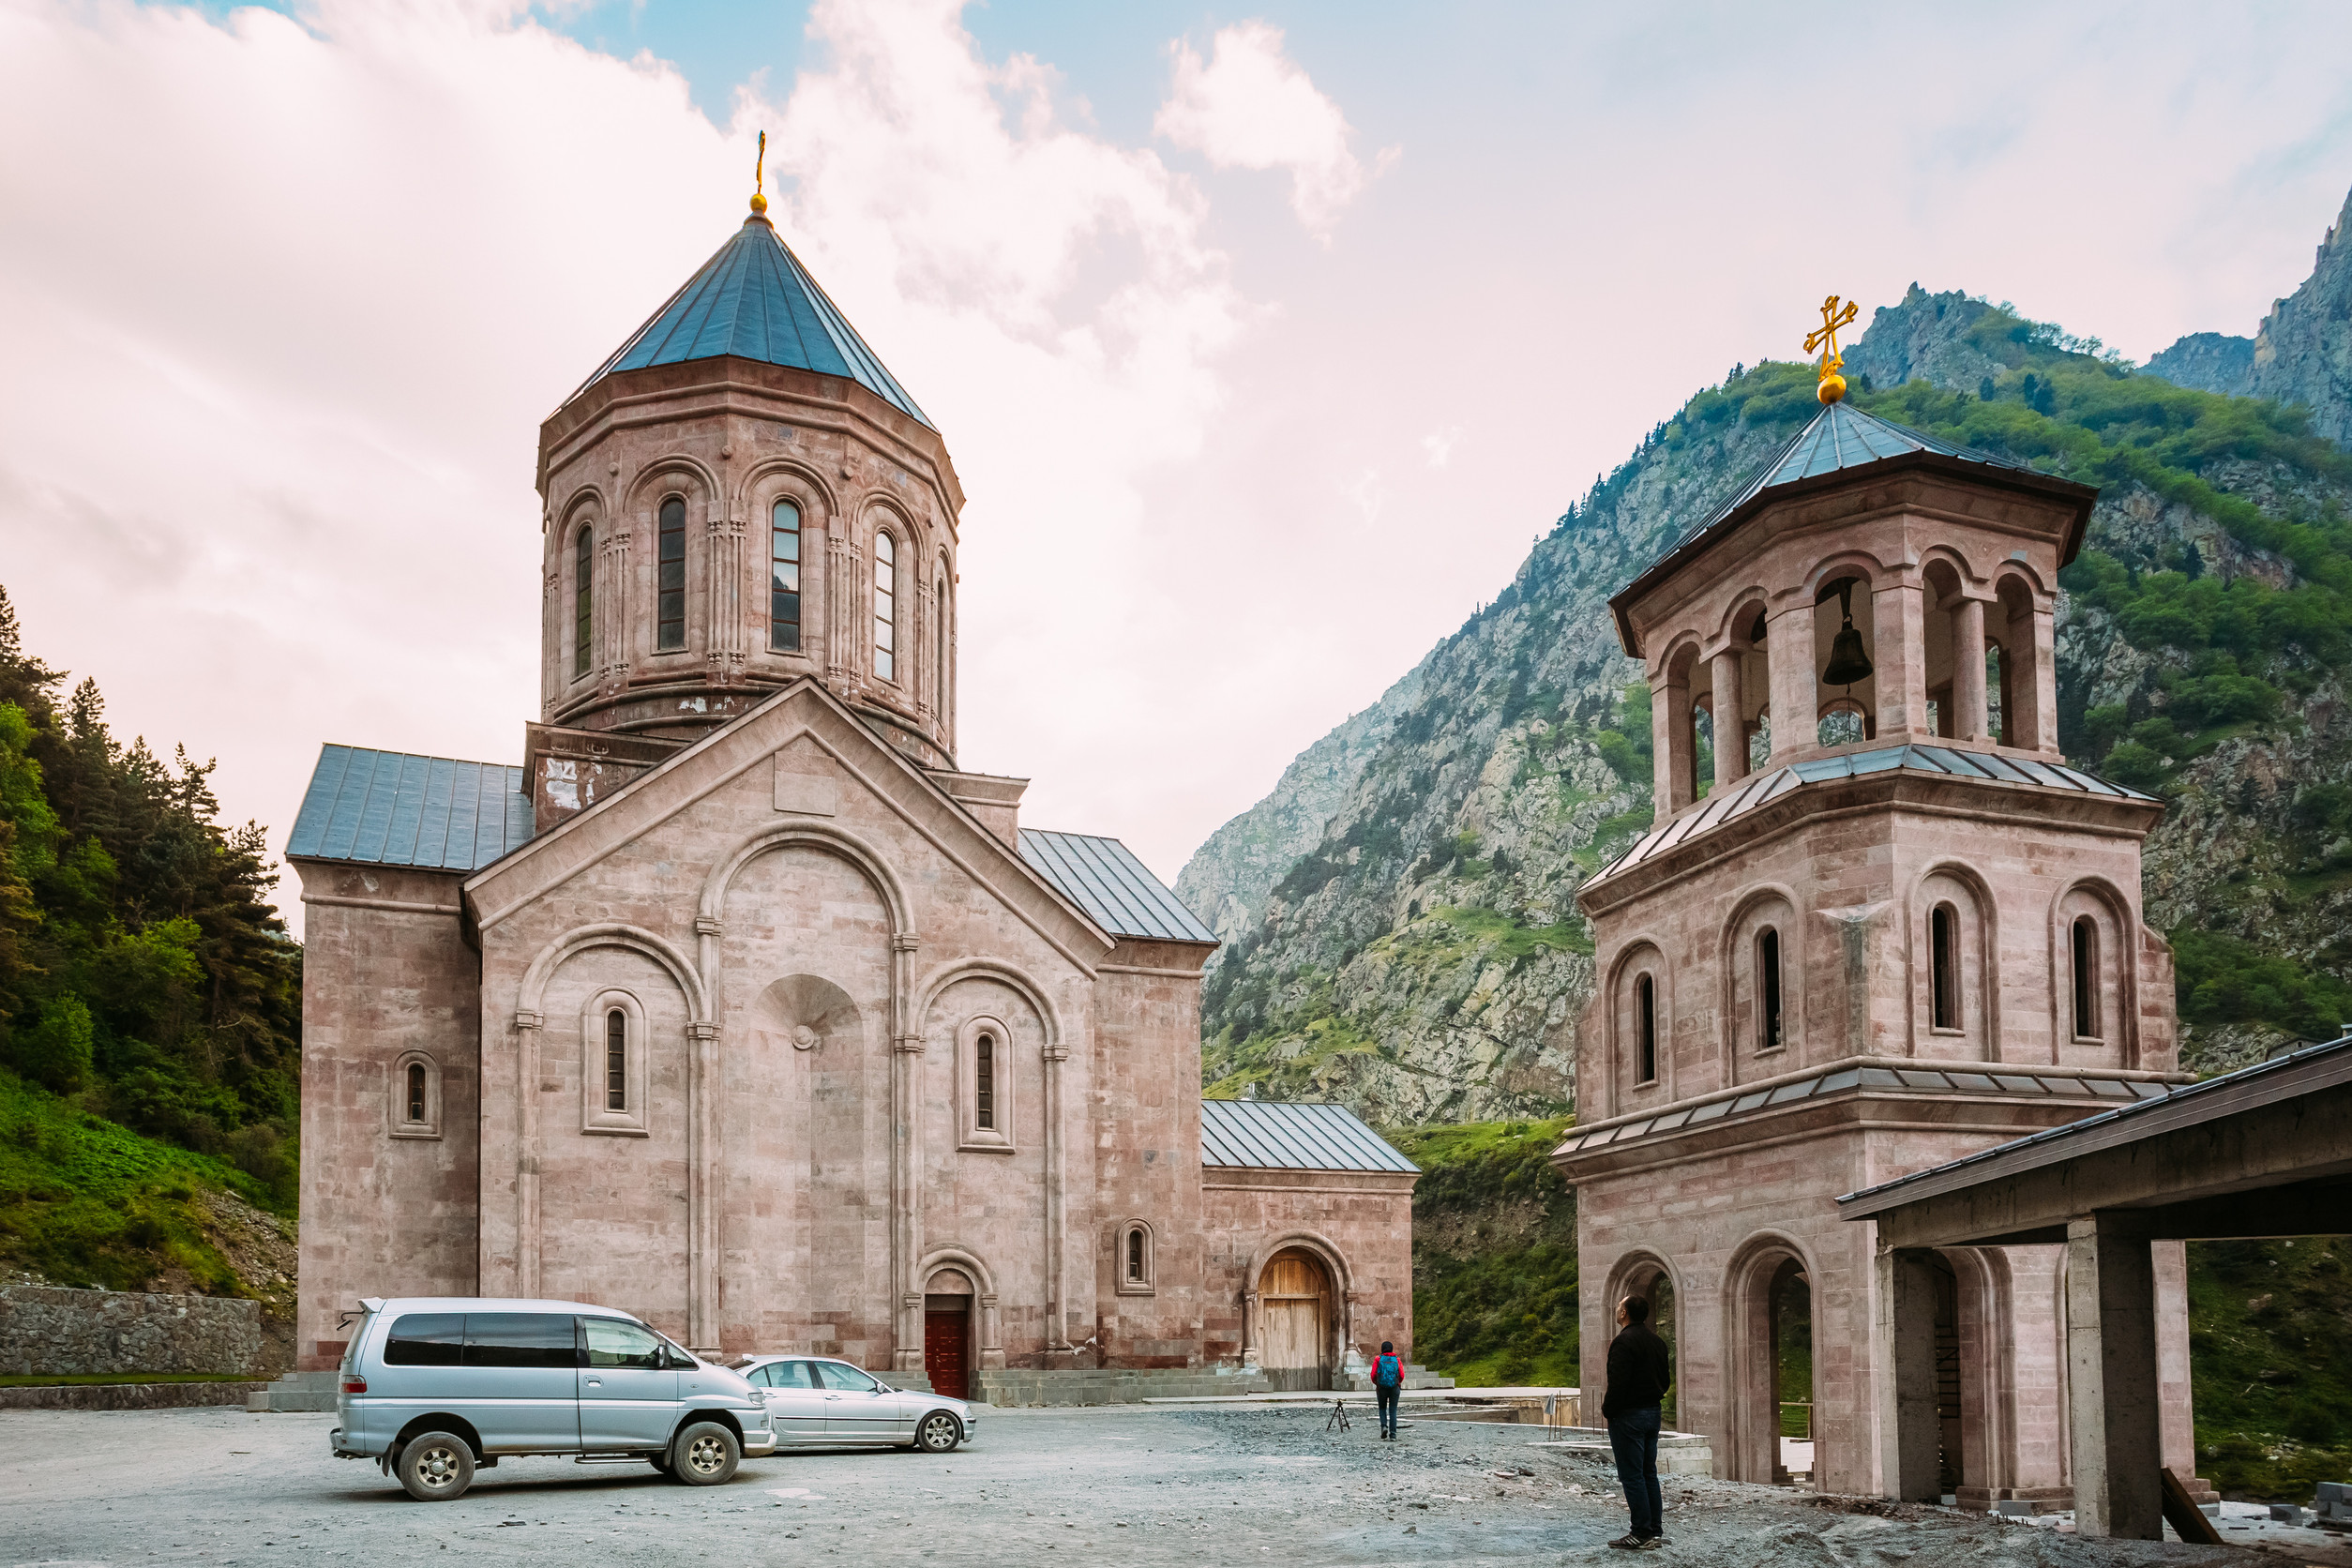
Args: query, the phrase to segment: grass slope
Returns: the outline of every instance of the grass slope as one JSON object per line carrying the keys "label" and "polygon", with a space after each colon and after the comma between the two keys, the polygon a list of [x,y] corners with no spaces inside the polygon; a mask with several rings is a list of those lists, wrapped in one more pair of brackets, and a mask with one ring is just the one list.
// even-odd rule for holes
{"label": "grass slope", "polygon": [[274,1207],[273,1189],[221,1161],[142,1136],[0,1068],[0,1258],[33,1269],[58,1284],[129,1289],[165,1283],[211,1294],[249,1294],[227,1259],[208,1238],[204,1196],[209,1191],[230,1192],[261,1208]]}

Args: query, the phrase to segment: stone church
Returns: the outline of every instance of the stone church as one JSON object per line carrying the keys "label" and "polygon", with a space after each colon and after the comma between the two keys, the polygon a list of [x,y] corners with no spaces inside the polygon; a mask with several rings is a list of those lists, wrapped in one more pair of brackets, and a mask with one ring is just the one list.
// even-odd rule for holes
{"label": "stone church", "polygon": [[542,699],[517,767],[326,745],[288,845],[307,909],[299,1333],[304,1367],[334,1364],[341,1315],[362,1296],[470,1294],[580,1299],[630,1309],[701,1352],[823,1352],[957,1394],[1053,1399],[1112,1375],[1168,1389],[1227,1372],[1223,1388],[1331,1386],[1384,1337],[1410,1347],[1410,1163],[1338,1107],[1201,1101],[1199,1007],[1213,936],[1117,838],[1022,827],[1023,779],[962,772],[957,760],[959,484],[942,435],[776,235],[758,197],[743,227],[540,427]]}
{"label": "stone church", "polygon": [[[2058,750],[2053,628],[2059,572],[2080,550],[2095,491],[1857,412],[1825,360],[1821,412],[1723,506],[1701,520],[1611,600],[1624,651],[1644,662],[1652,697],[1656,824],[1578,892],[1595,933],[1597,991],[1579,1026],[1580,1123],[1553,1156],[1578,1198],[1584,1377],[1597,1387],[1617,1300],[1651,1298],[1675,1345],[1677,1425],[1711,1437],[1719,1476],[1786,1480],[1781,1437],[1808,1433],[1817,1488],[1876,1495],[1892,1471],[1889,1318],[1894,1298],[1870,1224],[1841,1221],[1836,1197],[2146,1097],[2179,1081],[2170,948],[2141,918],[2140,851],[2162,803],[2068,765]],[[1972,1506],[2067,1504],[2067,1248],[2026,1245],[1947,1249],[1933,1262],[1943,1491]],[[2153,1243],[2165,1464],[2193,1478],[2183,1244]]]}

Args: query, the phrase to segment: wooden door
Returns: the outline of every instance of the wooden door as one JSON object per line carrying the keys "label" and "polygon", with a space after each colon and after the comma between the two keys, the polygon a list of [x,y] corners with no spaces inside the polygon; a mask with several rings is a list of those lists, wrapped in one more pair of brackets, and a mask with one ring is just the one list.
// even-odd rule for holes
{"label": "wooden door", "polygon": [[1318,1259],[1300,1249],[1287,1249],[1270,1259],[1259,1282],[1259,1364],[1276,1391],[1321,1390],[1331,1388],[1330,1336],[1331,1291],[1326,1273]]}
{"label": "wooden door", "polygon": [[969,1367],[970,1314],[968,1309],[950,1311],[927,1311],[925,1319],[925,1368],[934,1392],[948,1397],[969,1399]]}

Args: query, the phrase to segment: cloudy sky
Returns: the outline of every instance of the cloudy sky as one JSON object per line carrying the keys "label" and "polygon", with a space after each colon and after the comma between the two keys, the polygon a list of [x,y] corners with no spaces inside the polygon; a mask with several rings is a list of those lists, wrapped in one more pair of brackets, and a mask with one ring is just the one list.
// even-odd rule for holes
{"label": "cloudy sky", "polygon": [[519,4],[489,0],[319,0],[273,9],[0,0],[0,573],[39,654],[101,683],[118,729],[218,758],[223,803],[284,836],[321,740],[513,761],[536,692],[536,423],[738,225],[761,128],[780,230],[945,434],[963,479],[963,765],[1033,777],[1025,822],[1123,836],[1166,877],[1318,734],[1367,701],[1505,582],[1533,537],[1651,426],[1736,362],[1792,356],[1824,293],[1889,304],[1912,281],[2003,299],[2142,358],[2187,330],[2245,331],[2302,277],[2352,183],[2352,8],[2329,6],[1274,4],[1235,10],[1167,3]]}

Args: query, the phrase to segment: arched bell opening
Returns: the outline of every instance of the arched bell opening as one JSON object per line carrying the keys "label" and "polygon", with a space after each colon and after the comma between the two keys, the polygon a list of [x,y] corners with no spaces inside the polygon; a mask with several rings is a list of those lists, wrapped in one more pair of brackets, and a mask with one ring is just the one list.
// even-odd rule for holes
{"label": "arched bell opening", "polygon": [[1783,1485],[1818,1473],[1817,1431],[1815,1422],[1812,1271],[1791,1242],[1770,1236],[1756,1239],[1727,1275],[1730,1415],[1726,1475],[1731,1479]]}
{"label": "arched bell opening", "polygon": [[1869,581],[1857,571],[1831,577],[1817,592],[1814,618],[1817,740],[1824,746],[1845,746],[1877,738],[1877,708],[1875,618]]}

